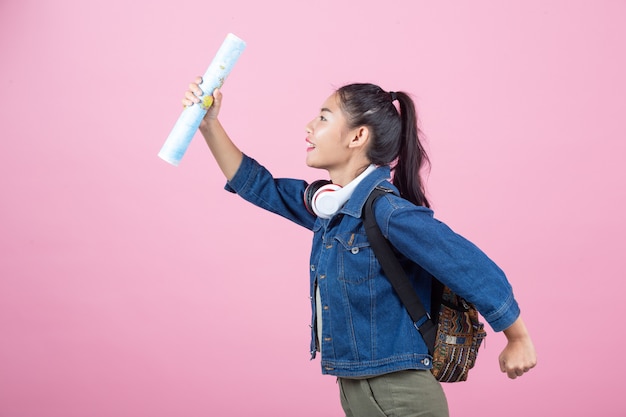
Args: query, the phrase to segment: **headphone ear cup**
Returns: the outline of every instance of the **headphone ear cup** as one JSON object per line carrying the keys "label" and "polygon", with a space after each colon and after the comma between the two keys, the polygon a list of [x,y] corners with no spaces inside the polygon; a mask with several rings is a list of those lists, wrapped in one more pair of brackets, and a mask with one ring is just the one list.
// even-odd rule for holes
{"label": "headphone ear cup", "polygon": [[320,187],[313,196],[311,205],[316,215],[321,218],[329,219],[341,208],[349,196],[342,187],[332,183]]}
{"label": "headphone ear cup", "polygon": [[304,199],[304,204],[306,208],[311,214],[316,215],[313,206],[313,202],[315,194],[319,189],[326,185],[332,184],[332,182],[327,180],[317,180],[306,187],[303,197]]}

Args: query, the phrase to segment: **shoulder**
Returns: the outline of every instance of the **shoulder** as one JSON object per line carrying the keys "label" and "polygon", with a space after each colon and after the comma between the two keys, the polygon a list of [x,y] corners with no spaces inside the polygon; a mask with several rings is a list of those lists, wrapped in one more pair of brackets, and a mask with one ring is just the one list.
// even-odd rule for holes
{"label": "shoulder", "polygon": [[432,216],[433,214],[433,210],[423,206],[416,205],[410,201],[405,199],[399,195],[397,189],[380,185],[375,188],[370,197],[374,199],[375,213],[380,210],[391,211],[414,211],[428,214]]}
{"label": "shoulder", "polygon": [[397,191],[383,186],[378,186],[371,195],[373,204],[372,208],[376,221],[386,234],[390,228],[395,228],[399,227],[407,230],[414,227],[421,228],[434,221],[434,212],[429,208],[416,205],[398,195]]}

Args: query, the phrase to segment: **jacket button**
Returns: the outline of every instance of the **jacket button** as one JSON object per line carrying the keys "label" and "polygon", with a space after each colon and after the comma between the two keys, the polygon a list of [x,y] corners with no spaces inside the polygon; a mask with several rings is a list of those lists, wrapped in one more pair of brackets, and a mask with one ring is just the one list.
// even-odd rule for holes
{"label": "jacket button", "polygon": [[428,358],[424,358],[426,359],[422,359],[424,360],[422,361],[425,366],[429,366],[430,362],[430,359]]}
{"label": "jacket button", "polygon": [[351,253],[353,254],[357,254],[359,253],[359,249],[358,247],[354,247],[351,249]]}
{"label": "jacket button", "polygon": [[311,265],[310,268],[311,271],[315,271],[315,265]]}
{"label": "jacket button", "polygon": [[324,274],[322,274],[318,276],[320,277],[318,278],[322,279],[326,278],[326,275]]}

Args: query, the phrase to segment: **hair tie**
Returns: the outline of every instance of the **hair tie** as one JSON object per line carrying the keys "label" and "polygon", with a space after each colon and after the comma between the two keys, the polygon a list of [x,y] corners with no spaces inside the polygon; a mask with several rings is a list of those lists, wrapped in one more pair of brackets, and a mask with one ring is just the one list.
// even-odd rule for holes
{"label": "hair tie", "polygon": [[397,100],[397,96],[396,92],[392,91],[389,92],[390,96],[392,102]]}

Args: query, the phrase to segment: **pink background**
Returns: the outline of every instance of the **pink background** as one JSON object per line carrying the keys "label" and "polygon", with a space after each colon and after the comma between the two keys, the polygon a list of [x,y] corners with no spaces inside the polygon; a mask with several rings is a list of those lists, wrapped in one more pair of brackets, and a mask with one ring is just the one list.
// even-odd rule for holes
{"label": "pink background", "polygon": [[326,174],[305,167],[304,127],[335,85],[370,80],[390,90],[405,90],[415,97],[433,164],[428,187],[438,217],[479,245],[507,271],[538,349],[539,366],[523,378],[511,381],[499,372],[497,358],[505,337],[491,332],[468,383],[445,386],[453,416],[624,416],[624,359],[625,203],[626,1],[478,1],[468,2],[325,0],[308,3],[282,0],[176,1],[1,0],[0,4],[0,122],[2,137],[0,179],[0,417],[342,416],[334,378],[320,375],[319,361],[309,362],[308,256],[310,233],[222,191],[224,181],[201,137],[197,135],[178,169],[155,156],[181,111],[180,99],[190,79],[204,72],[228,31],[249,42],[226,84],[222,121],[241,148],[279,175],[316,179]]}

